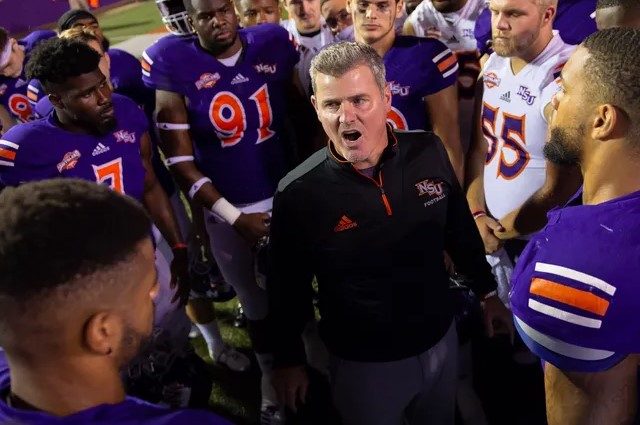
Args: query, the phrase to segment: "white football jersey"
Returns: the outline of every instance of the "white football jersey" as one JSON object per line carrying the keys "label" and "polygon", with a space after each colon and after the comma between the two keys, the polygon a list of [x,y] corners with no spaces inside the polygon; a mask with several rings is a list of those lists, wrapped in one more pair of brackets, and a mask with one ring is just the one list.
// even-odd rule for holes
{"label": "white football jersey", "polygon": [[326,24],[323,19],[321,23],[321,29],[319,33],[312,37],[301,36],[296,27],[293,19],[290,19],[281,21],[280,25],[292,34],[300,47],[300,59],[296,67],[299,77],[304,89],[307,91],[307,95],[309,95],[311,81],[309,73],[311,61],[322,48],[337,41],[331,30]]}
{"label": "white football jersey", "polygon": [[459,63],[458,89],[460,100],[460,111],[459,115],[461,139],[465,152],[467,151],[470,141],[473,119],[475,85],[480,72],[479,55],[474,34],[475,24],[480,14],[487,6],[484,0],[468,0],[464,7],[458,11],[449,13],[441,13],[436,10],[430,0],[423,0],[408,18],[417,36],[437,38],[455,52]]}
{"label": "white football jersey", "polygon": [[501,57],[494,53],[489,58],[483,70],[484,90],[482,112],[482,131],[489,146],[484,169],[484,189],[487,208],[493,217],[500,219],[520,206],[534,193],[543,186],[545,179],[545,160],[543,154],[543,149],[547,136],[547,122],[544,116],[544,109],[559,88],[559,77],[562,69],[575,47],[564,43],[559,34],[554,31],[554,36],[543,52],[516,75],[512,71],[510,58]]}

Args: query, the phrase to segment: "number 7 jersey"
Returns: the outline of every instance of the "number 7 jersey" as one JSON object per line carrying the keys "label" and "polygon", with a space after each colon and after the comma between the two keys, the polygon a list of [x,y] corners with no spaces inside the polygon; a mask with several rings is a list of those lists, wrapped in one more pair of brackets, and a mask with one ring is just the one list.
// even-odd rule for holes
{"label": "number 7 jersey", "polygon": [[287,31],[276,25],[265,24],[237,31],[243,46],[240,58],[235,66],[226,66],[200,46],[197,36],[178,37],[170,35],[161,39],[143,53],[143,81],[150,87],[180,94],[185,98],[196,165],[201,172],[210,179],[224,197],[234,204],[252,203],[272,197],[276,190],[278,181],[287,173],[287,166],[284,137],[284,124],[286,117],[286,89],[298,59],[297,47]]}
{"label": "number 7 jersey", "polygon": [[543,154],[543,149],[547,136],[547,122],[544,116],[544,109],[559,88],[559,78],[562,69],[575,47],[565,44],[558,34],[554,33],[552,40],[538,57],[528,64],[515,76],[512,71],[510,57],[501,57],[494,53],[490,57],[483,70],[484,91],[483,96],[481,129],[488,146],[484,172],[484,189],[487,208],[495,218],[500,219],[520,206],[544,184],[546,163]]}

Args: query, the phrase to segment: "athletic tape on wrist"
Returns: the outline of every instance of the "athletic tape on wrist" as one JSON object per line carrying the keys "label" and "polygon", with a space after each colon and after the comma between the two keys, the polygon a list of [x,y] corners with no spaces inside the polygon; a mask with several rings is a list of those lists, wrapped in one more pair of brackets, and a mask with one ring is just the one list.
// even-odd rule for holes
{"label": "athletic tape on wrist", "polygon": [[236,222],[238,217],[243,213],[231,204],[224,198],[220,198],[219,200],[215,202],[211,208],[211,211],[216,214],[223,218],[228,224],[232,225]]}
{"label": "athletic tape on wrist", "polygon": [[207,183],[211,183],[210,179],[206,177],[203,177],[195,182],[191,187],[189,190],[188,194],[190,199],[193,199],[196,193],[200,190],[203,185]]}
{"label": "athletic tape on wrist", "polygon": [[157,128],[161,129],[162,130],[188,130],[190,129],[190,125],[186,123],[171,123],[157,122],[156,124]]}
{"label": "athletic tape on wrist", "polygon": [[169,167],[176,164],[183,162],[189,162],[194,161],[194,156],[176,156],[174,157],[170,157],[165,159],[165,165]]}

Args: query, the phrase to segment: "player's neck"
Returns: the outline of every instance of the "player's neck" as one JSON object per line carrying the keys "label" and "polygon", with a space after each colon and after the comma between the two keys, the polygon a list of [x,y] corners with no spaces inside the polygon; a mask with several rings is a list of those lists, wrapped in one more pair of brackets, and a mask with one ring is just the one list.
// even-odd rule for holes
{"label": "player's neck", "polygon": [[239,52],[242,48],[242,42],[239,36],[237,36],[234,42],[228,49],[223,52],[214,54],[217,60],[218,59],[225,59],[231,57]]}
{"label": "player's neck", "polygon": [[542,32],[536,41],[525,51],[519,55],[511,57],[511,64],[512,72],[516,75],[527,65],[535,60],[547,47],[553,38],[553,33],[551,31],[544,33]]}
{"label": "player's neck", "polygon": [[84,126],[80,123],[75,121],[68,116],[63,112],[56,109],[56,114],[57,122],[58,126],[64,130],[72,133],[83,134],[94,134],[96,133],[95,129]]}
{"label": "player's neck", "polygon": [[640,191],[640,160],[630,155],[624,146],[624,142],[620,141],[618,149],[610,149],[606,152],[599,152],[583,160],[582,169],[584,181],[583,186],[583,204],[588,205],[594,205],[609,201],[635,192]]}
{"label": "player's neck", "polygon": [[29,406],[26,410],[36,410],[46,412],[56,416],[66,416],[103,404],[116,404],[124,401],[126,396],[118,370],[108,371],[106,367],[92,365],[81,370],[79,366],[84,361],[75,359],[67,364],[57,363],[38,367],[31,364],[13,367],[15,365],[10,362],[11,392],[20,403],[14,402],[15,407],[19,409]]}
{"label": "player's neck", "polygon": [[355,35],[355,41],[361,43],[365,44],[369,44],[377,52],[380,57],[384,57],[388,51],[392,48],[395,41],[395,32],[392,30],[387,34],[378,40],[370,44],[366,42],[362,36],[356,30]]}

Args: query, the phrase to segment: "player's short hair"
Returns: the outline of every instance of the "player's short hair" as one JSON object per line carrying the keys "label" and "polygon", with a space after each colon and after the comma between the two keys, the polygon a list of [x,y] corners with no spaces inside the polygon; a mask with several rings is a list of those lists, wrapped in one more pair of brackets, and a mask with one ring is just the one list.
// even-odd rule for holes
{"label": "player's short hair", "polygon": [[51,94],[51,84],[63,84],[69,79],[98,69],[101,55],[85,43],[75,39],[66,39],[54,37],[44,41],[35,48],[26,67],[27,79],[38,79],[47,93]]}
{"label": "player's short hair", "polygon": [[0,51],[2,51],[5,47],[6,43],[9,42],[9,36],[8,32],[5,28],[1,27],[0,28]]}
{"label": "player's short hair", "polygon": [[587,60],[583,71],[585,76],[589,78],[587,89],[591,98],[598,102],[610,103],[624,110],[631,122],[633,136],[640,136],[640,30],[627,28],[612,28],[594,33],[585,39],[581,46],[588,50],[590,56]]}
{"label": "player's short hair", "polygon": [[[138,251],[138,245],[150,236],[151,223],[143,208],[133,199],[119,194],[103,185],[76,179],[53,179],[22,185],[16,188],[5,188],[0,195],[0,310],[5,314],[0,314],[0,346],[6,327],[6,310],[21,310],[21,306],[31,305],[32,307],[46,305],[47,301],[70,296],[84,289],[91,290],[95,294],[104,288],[82,288],[99,282],[101,276],[110,276],[113,270],[132,259]],[[120,285],[123,279],[104,279],[104,287]]]}
{"label": "player's short hair", "polygon": [[596,4],[596,10],[612,7],[619,7],[626,11],[629,10],[634,10],[640,8],[640,2],[637,0],[598,0]]}
{"label": "player's short hair", "polygon": [[317,88],[316,79],[318,74],[322,74],[329,75],[333,77],[340,77],[359,65],[365,65],[370,68],[382,93],[384,93],[386,85],[385,67],[382,59],[375,50],[371,46],[361,43],[345,41],[331,45],[320,51],[312,60],[310,68],[310,75],[314,94]]}
{"label": "player's short hair", "polygon": [[59,38],[73,40],[77,40],[82,42],[86,44],[93,41],[97,43],[102,47],[100,41],[93,30],[89,28],[73,27],[64,31],[59,34]]}
{"label": "player's short hair", "polygon": [[98,22],[95,16],[91,12],[81,9],[71,9],[66,12],[58,19],[57,26],[58,32],[62,32],[72,27],[76,21],[83,19],[91,19],[95,22]]}

